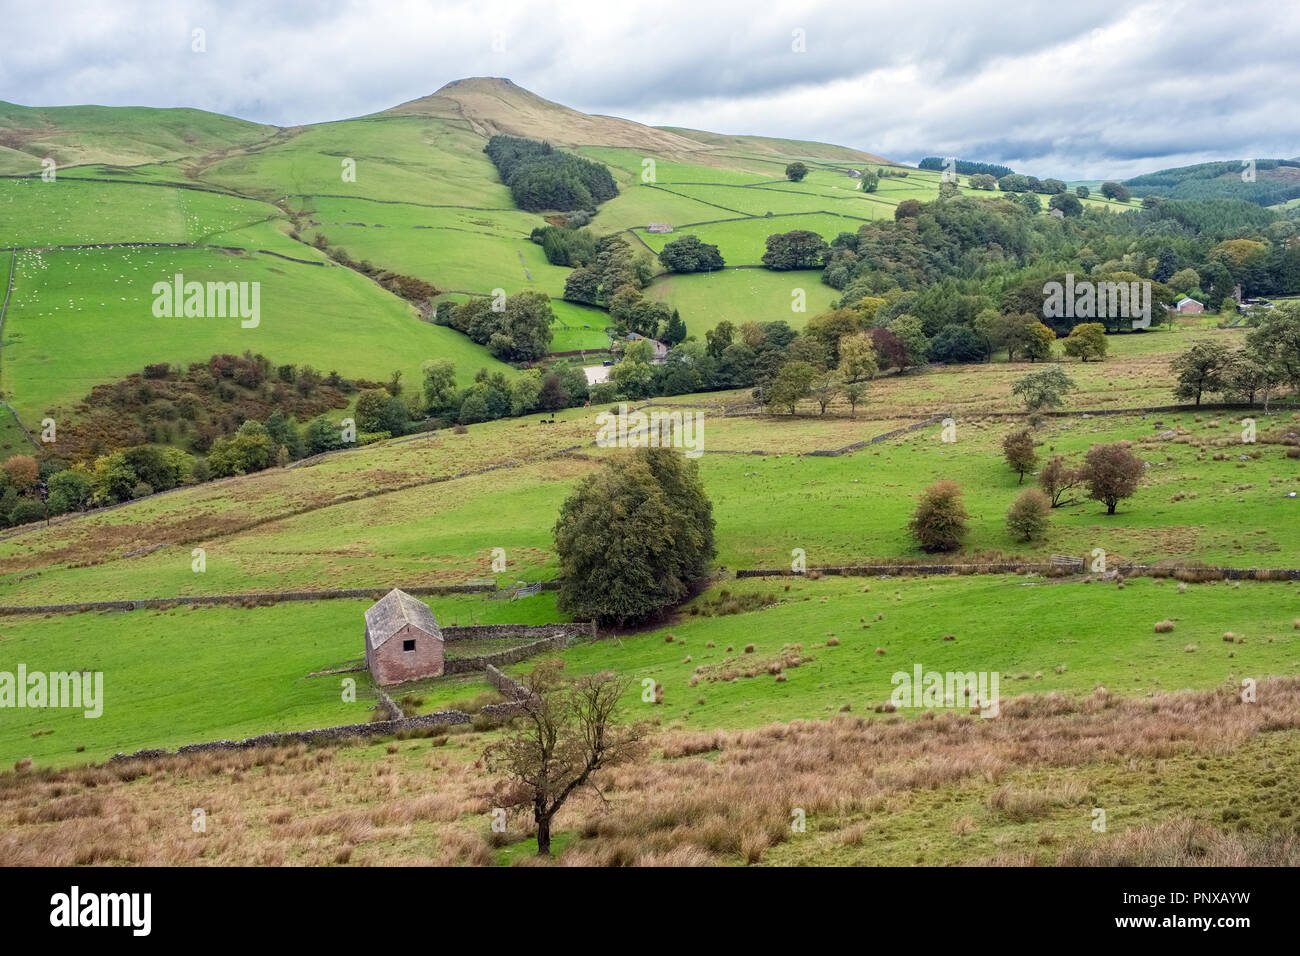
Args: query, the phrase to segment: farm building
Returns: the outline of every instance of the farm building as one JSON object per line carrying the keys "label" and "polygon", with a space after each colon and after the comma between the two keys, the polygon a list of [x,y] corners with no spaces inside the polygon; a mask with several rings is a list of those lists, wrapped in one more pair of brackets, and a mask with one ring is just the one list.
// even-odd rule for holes
{"label": "farm building", "polygon": [[442,675],[444,666],[444,639],[431,609],[420,600],[398,589],[393,589],[365,612],[365,659],[376,684],[385,685]]}
{"label": "farm building", "polygon": [[670,224],[662,222],[653,222],[648,224],[647,231],[651,233],[669,233],[673,232],[673,228]]}
{"label": "farm building", "polygon": [[1204,312],[1204,306],[1201,302],[1187,297],[1180,298],[1174,307],[1176,311],[1183,314],[1200,314]]}
{"label": "farm building", "polygon": [[669,348],[665,343],[653,339],[649,339],[638,333],[630,332],[625,335],[625,342],[633,342],[645,339],[651,343],[653,350],[652,362],[656,364],[660,364],[666,361]]}

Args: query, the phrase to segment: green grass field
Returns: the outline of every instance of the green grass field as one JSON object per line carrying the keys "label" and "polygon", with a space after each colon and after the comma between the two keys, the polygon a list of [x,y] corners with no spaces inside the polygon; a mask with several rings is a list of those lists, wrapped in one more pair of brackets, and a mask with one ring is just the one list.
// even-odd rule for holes
{"label": "green grass field", "polygon": [[528,289],[560,297],[569,269],[549,265],[540,246],[528,239],[531,229],[545,224],[541,217],[513,210],[434,209],[419,206],[339,200],[318,197],[313,199],[312,221],[321,223],[303,235],[310,241],[323,232],[331,247],[341,248],[357,261],[367,260],[402,273],[422,278],[445,290],[488,294],[495,288],[503,288],[509,294]]}
{"label": "green grass field", "polygon": [[767,238],[774,233],[801,230],[816,232],[829,241],[843,232],[854,233],[861,221],[828,213],[816,214],[782,215],[769,218],[752,218],[736,219],[702,225],[677,228],[670,234],[650,233],[643,229],[636,229],[636,235],[657,254],[669,242],[688,234],[697,236],[701,241],[717,245],[728,266],[761,265]]}
{"label": "green grass field", "polygon": [[[1077,496],[1053,512],[1047,537],[1030,545],[1011,537],[1002,517],[1021,486],[1002,460],[999,443],[1015,421],[958,419],[956,443],[944,443],[939,425],[839,457],[815,457],[799,453],[848,443],[898,428],[901,420],[705,418],[701,472],[718,525],[719,563],[729,568],[787,568],[793,548],[803,548],[811,567],[921,557],[905,531],[916,494],[941,477],[961,483],[971,521],[964,552],[968,560],[1000,553],[1044,560],[1053,552],[1083,556],[1104,548],[1111,562],[1203,562],[1258,567],[1290,567],[1300,546],[1292,497],[1300,477],[1280,446],[1263,442],[1295,419],[1260,420],[1261,443],[1242,445],[1235,422],[1187,414],[1053,419],[1038,432],[1040,461],[1055,452],[1077,459],[1093,443],[1131,439],[1150,468],[1139,492],[1112,517],[1097,503]],[[201,486],[0,543],[0,596],[15,604],[300,588],[453,583],[486,573],[494,546],[507,549],[511,574],[531,581],[555,576],[550,531],[560,504],[594,463],[563,458],[490,471],[447,482],[419,483],[419,473],[454,474],[473,463],[510,462],[524,450],[519,441],[539,442],[533,454],[593,441],[595,409],[565,413],[555,432],[523,419],[473,427],[469,434],[395,442],[335,456],[310,469],[265,473],[217,486]],[[192,546],[206,549],[207,571],[197,576],[190,568]],[[391,493],[361,500],[339,500],[379,485],[389,484]],[[128,556],[142,547],[160,544],[151,554]],[[724,454],[757,449],[766,454]]]}
{"label": "green grass field", "polygon": [[[480,347],[451,330],[420,322],[411,308],[355,272],[331,265],[312,267],[260,254],[247,256],[206,249],[97,249],[20,253],[14,293],[4,327],[5,360],[3,370],[6,395],[25,421],[36,423],[50,410],[62,407],[65,413],[97,383],[119,378],[153,362],[185,363],[204,360],[215,353],[261,352],[276,361],[302,363],[352,376],[383,380],[395,369],[402,369],[408,381],[419,381],[421,361],[433,358],[451,358],[466,383],[481,366],[503,368]],[[189,281],[260,282],[260,325],[244,329],[239,318],[155,318],[153,283],[172,280],[179,272]]]}
{"label": "green grass field", "polygon": [[[821,283],[819,271],[797,271],[775,272],[763,269],[728,269],[717,273],[680,275],[664,274],[656,278],[645,292],[648,296],[678,308],[690,334],[702,339],[705,332],[726,319],[738,327],[748,320],[761,322],[783,320],[795,328],[801,328],[809,318],[827,309],[838,297],[837,291]],[[794,306],[799,303],[799,290],[802,290],[803,311],[795,311]]]}
{"label": "green grass field", "polygon": [[197,190],[152,186],[133,186],[63,179],[49,184],[38,179],[0,180],[0,245],[22,247],[70,245],[93,243],[203,243],[212,236],[272,218],[282,215],[271,205]]}
{"label": "green grass field", "polygon": [[[1300,668],[1300,635],[1282,606],[1297,593],[1294,583],[1199,584],[1180,592],[1176,581],[1146,578],[1131,580],[1120,590],[1113,584],[1052,581],[1034,577],[990,576],[964,579],[888,578],[758,579],[726,582],[710,592],[773,597],[766,609],[720,617],[686,617],[646,633],[578,646],[563,653],[566,669],[581,673],[611,669],[634,680],[623,702],[632,719],[661,714],[664,721],[688,729],[756,727],[770,722],[829,718],[845,704],[861,714],[890,699],[893,674],[921,664],[926,671],[998,672],[1002,697],[1054,691],[1084,695],[1100,683],[1118,695],[1139,696],[1293,673]],[[791,644],[812,660],[784,670],[787,680],[778,682],[764,668]],[[642,702],[642,681],[649,679],[665,687],[661,705]],[[730,678],[731,664],[742,670],[760,664],[757,676]],[[1176,621],[1173,633],[1155,634],[1153,624],[1166,618]],[[1222,641],[1226,630],[1245,637],[1243,645]],[[530,665],[520,663],[511,670],[525,674]],[[915,716],[917,709],[903,708],[903,716]]]}
{"label": "green grass field", "polygon": [[[361,638],[366,601],[335,600],[250,608],[182,608],[160,611],[67,615],[50,620],[17,616],[0,622],[8,662],[24,662],[29,673],[81,670],[101,671],[104,676],[103,714],[93,719],[76,709],[8,709],[0,737],[0,760],[7,764],[23,756],[61,763],[106,759],[116,752],[218,739],[240,739],[266,732],[366,722],[377,699],[367,671],[309,678],[312,672],[354,666],[365,656]],[[443,623],[530,623],[556,619],[553,596],[544,594],[518,602],[491,601],[469,595],[430,599]],[[355,680],[355,700],[344,700],[343,679]]]}

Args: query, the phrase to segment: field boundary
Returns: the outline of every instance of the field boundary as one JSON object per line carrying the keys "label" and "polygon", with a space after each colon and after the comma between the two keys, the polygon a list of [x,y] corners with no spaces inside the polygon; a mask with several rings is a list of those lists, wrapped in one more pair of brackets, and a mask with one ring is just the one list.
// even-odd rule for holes
{"label": "field boundary", "polygon": [[[101,611],[131,611],[145,609],[165,609],[177,606],[264,606],[298,601],[379,599],[395,587],[415,596],[430,596],[460,594],[501,594],[494,584],[457,584],[453,585],[403,585],[309,591],[251,592],[223,595],[196,595],[23,606],[19,605],[0,606],[0,616],[49,613],[81,613]],[[568,629],[582,625],[451,625],[441,630],[453,632],[446,640],[461,640],[487,636],[496,637],[525,636],[528,632],[525,628],[538,627],[549,633],[559,626]],[[558,590],[560,581],[537,582],[540,590]]]}
{"label": "field boundary", "polygon": [[[130,754],[118,753],[110,758],[111,762],[244,749],[300,743],[309,745],[360,737],[380,737],[442,726],[472,724],[474,716],[456,709],[407,717],[305,730],[266,733],[238,741],[221,740],[181,745],[174,752],[164,748],[141,748]],[[483,669],[488,682],[507,699],[503,702],[482,707],[478,715],[493,720],[509,719],[523,711],[532,695],[528,689],[495,666],[494,659],[527,650],[514,660],[520,660],[545,650],[562,646],[568,639],[564,634],[489,657],[465,659],[484,662],[477,666],[456,671],[445,670],[445,674]],[[391,713],[398,708],[382,688],[375,687],[379,705],[386,712]]]}
{"label": "field boundary", "polygon": [[[820,576],[897,576],[1019,574],[1037,573],[1054,577],[1073,576],[1079,572],[1065,572],[1062,566],[1051,562],[1010,562],[957,564],[878,564],[812,567],[803,572],[796,572],[789,568],[773,569],[739,569],[734,573],[737,579],[764,577],[808,577],[814,573]],[[1099,574],[1130,577],[1135,576],[1185,578],[1191,580],[1248,580],[1271,581],[1300,580],[1300,568],[1247,568],[1124,564],[1114,566]]]}
{"label": "field boundary", "polygon": [[[3,301],[0,305],[0,355],[3,355],[3,333],[7,310],[10,300],[16,272],[16,265],[17,249],[6,250],[11,252],[11,260],[9,274]],[[15,422],[26,437],[28,441],[35,449],[40,450],[40,446],[22,421],[16,410],[6,400],[0,403],[13,417]]]}

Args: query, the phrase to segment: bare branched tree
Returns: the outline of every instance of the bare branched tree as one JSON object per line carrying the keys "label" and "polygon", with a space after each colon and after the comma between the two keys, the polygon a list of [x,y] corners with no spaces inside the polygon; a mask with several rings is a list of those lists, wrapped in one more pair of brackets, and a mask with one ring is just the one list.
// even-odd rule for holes
{"label": "bare branched tree", "polygon": [[506,776],[518,784],[519,805],[530,805],[537,828],[538,855],[550,855],[552,818],[578,788],[589,787],[604,799],[594,775],[599,769],[640,756],[647,728],[640,722],[619,722],[619,702],[630,682],[608,671],[566,679],[556,661],[539,665],[524,682],[530,693],[521,715],[513,721],[504,738],[486,748],[484,758],[489,770]]}

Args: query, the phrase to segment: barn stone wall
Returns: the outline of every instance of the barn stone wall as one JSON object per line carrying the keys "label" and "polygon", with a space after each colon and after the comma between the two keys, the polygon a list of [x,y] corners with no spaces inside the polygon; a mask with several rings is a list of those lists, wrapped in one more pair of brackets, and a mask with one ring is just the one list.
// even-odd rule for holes
{"label": "barn stone wall", "polygon": [[444,626],[440,628],[445,641],[452,641],[474,639],[488,639],[525,638],[536,640],[563,635],[588,636],[596,637],[596,627],[594,623],[566,623],[535,625],[516,625],[512,624],[490,625]]}
{"label": "barn stone wall", "polygon": [[444,663],[444,674],[453,674],[481,670],[493,665],[505,665],[512,664],[547,650],[560,649],[567,645],[570,639],[567,633],[562,632],[553,636],[492,654],[461,658],[447,659]]}
{"label": "barn stone wall", "polygon": [[[442,639],[408,623],[377,648],[371,650],[367,640],[367,656],[375,681],[383,685],[398,684],[413,680],[439,676],[444,673],[444,643]],[[415,640],[415,648],[412,652],[403,650],[403,641]]]}

